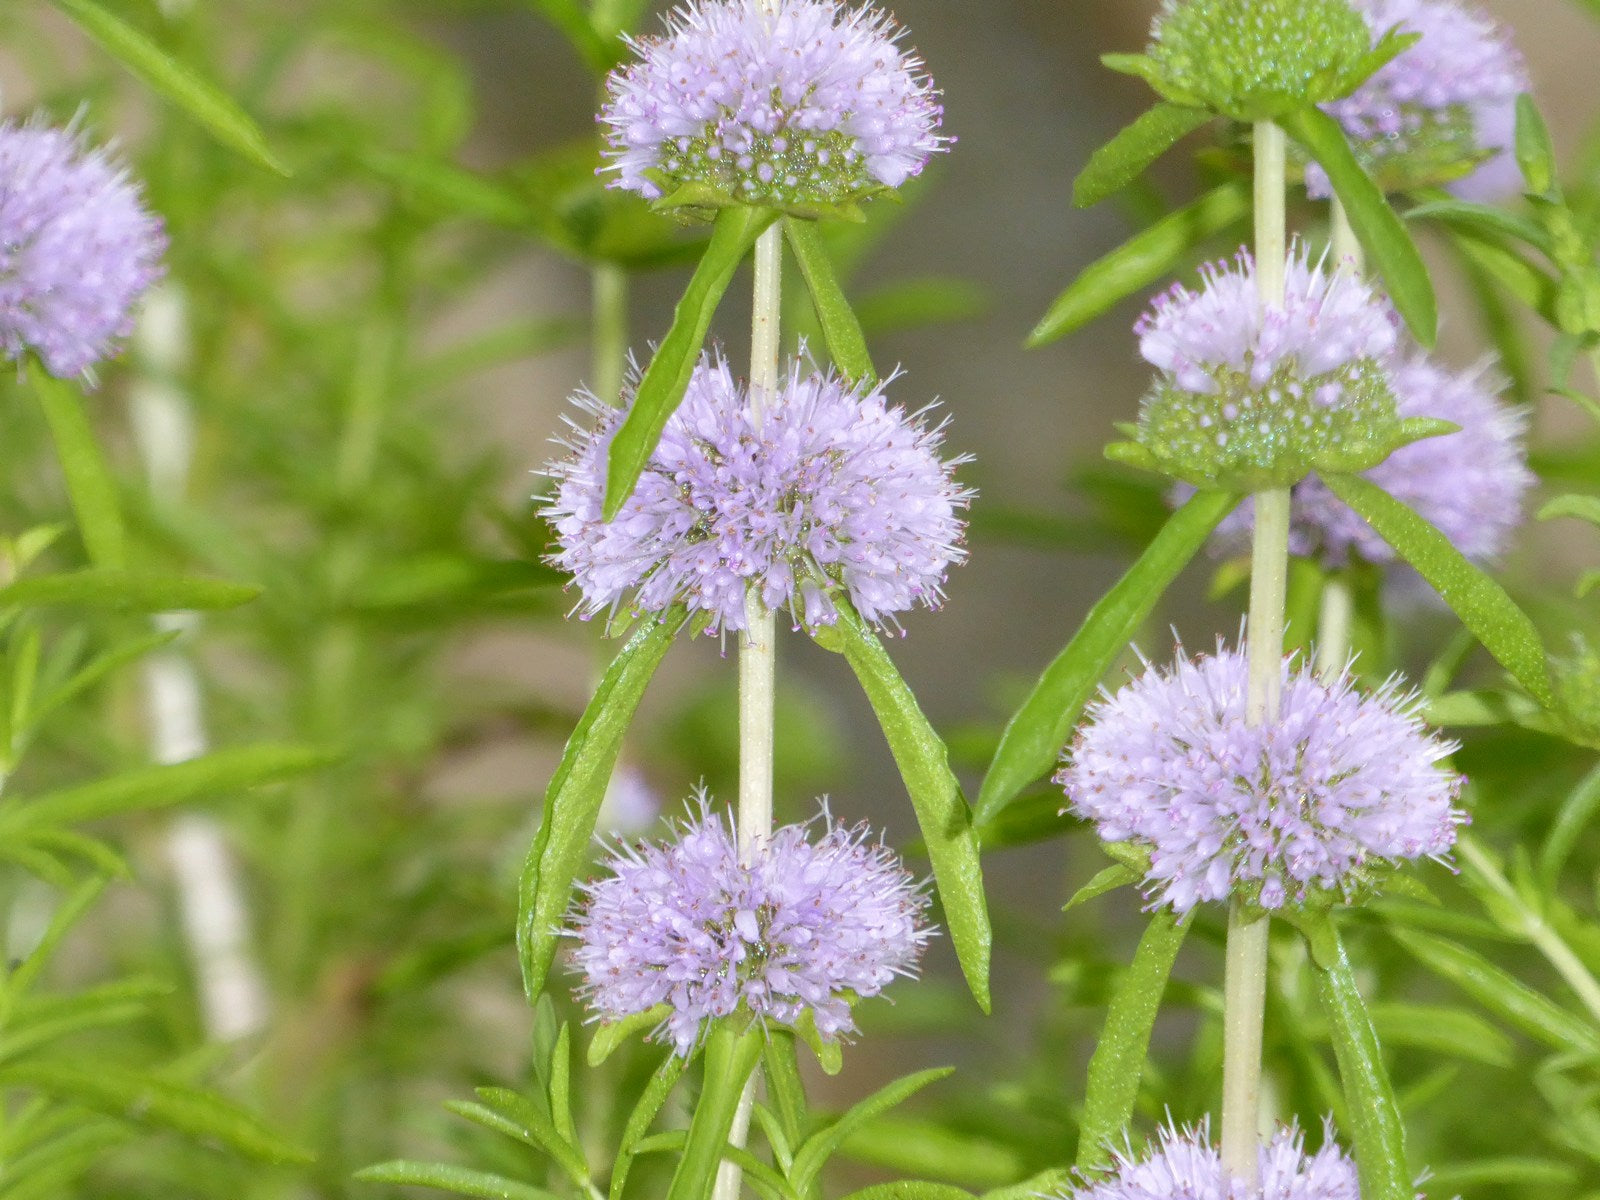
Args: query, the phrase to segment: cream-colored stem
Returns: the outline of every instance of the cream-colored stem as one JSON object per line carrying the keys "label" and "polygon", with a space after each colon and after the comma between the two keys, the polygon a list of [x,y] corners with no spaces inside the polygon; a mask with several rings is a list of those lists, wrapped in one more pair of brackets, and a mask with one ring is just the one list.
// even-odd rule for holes
{"label": "cream-colored stem", "polygon": [[1321,600],[1317,634],[1316,669],[1319,676],[1331,682],[1341,675],[1349,661],[1353,610],[1353,596],[1348,582],[1339,575],[1332,575],[1325,582]]}
{"label": "cream-colored stem", "polygon": [[1340,201],[1335,197],[1330,200],[1330,218],[1331,232],[1330,251],[1337,264],[1349,262],[1358,275],[1365,272],[1365,257],[1363,248],[1348,220],[1347,212]]}

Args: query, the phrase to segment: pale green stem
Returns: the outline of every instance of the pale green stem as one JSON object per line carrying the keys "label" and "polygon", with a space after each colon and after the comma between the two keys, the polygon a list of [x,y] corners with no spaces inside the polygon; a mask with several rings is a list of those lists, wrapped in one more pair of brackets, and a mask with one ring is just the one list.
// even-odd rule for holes
{"label": "pale green stem", "polygon": [[1353,597],[1348,582],[1340,575],[1331,575],[1325,582],[1321,598],[1317,635],[1316,672],[1322,679],[1332,681],[1340,676],[1349,660],[1353,611]]}
{"label": "pale green stem", "polygon": [[1358,275],[1365,273],[1365,258],[1364,251],[1348,219],[1347,211],[1337,197],[1330,199],[1331,253],[1337,264],[1350,260],[1354,270]]}
{"label": "pale green stem", "polygon": [[620,402],[628,342],[628,281],[626,271],[615,264],[601,263],[592,268],[591,384],[595,394],[603,403],[614,406]]}

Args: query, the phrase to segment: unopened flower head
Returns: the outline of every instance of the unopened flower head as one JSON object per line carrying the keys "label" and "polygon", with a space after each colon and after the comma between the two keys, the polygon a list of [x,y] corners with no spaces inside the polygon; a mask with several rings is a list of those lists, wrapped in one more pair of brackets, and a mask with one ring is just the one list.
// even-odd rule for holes
{"label": "unopened flower head", "polygon": [[883,384],[855,392],[834,375],[804,370],[798,361],[760,409],[721,357],[707,357],[697,366],[684,401],[669,422],[634,492],[612,523],[601,520],[607,453],[622,414],[582,394],[577,401],[597,418],[595,430],[575,433],[572,456],[549,469],[559,483],[548,510],[560,543],[552,562],[575,576],[586,615],[617,610],[626,600],[636,611],[660,612],[679,602],[711,617],[711,631],[743,629],[746,592],[753,588],[769,610],[789,609],[797,626],[831,625],[838,613],[831,592],[841,586],[865,621],[883,623],[919,603],[937,606],[948,566],[962,560],[963,521],[956,515],[971,497],[951,477],[955,464],[938,458],[941,435],[886,402]]}
{"label": "unopened flower head", "polygon": [[621,848],[611,857],[609,875],[586,886],[573,920],[574,962],[585,978],[580,995],[602,1020],[615,1021],[668,1004],[664,1033],[684,1055],[697,1044],[707,1022],[743,1011],[757,1019],[792,1024],[809,1015],[821,1037],[832,1040],[854,1031],[849,998],[877,996],[896,976],[912,974],[931,931],[925,923],[926,894],[888,848],[870,839],[866,827],[846,828],[823,817],[821,838],[811,841],[806,826],[783,826],[742,860],[727,820],[710,813],[702,797],[700,816],[679,828],[676,841]]}
{"label": "unopened flower head", "polygon": [[[1500,399],[1496,382],[1485,365],[1466,372],[1451,372],[1415,351],[1390,367],[1400,416],[1440,418],[1460,427],[1458,431],[1404,445],[1364,476],[1418,513],[1443,532],[1463,555],[1478,562],[1492,562],[1505,551],[1524,514],[1524,500],[1536,480],[1526,462],[1526,414]],[[1314,475],[1294,487],[1290,546],[1296,554],[1320,556],[1329,568],[1346,567],[1353,558],[1380,565],[1397,561],[1393,549]],[[1253,504],[1247,500],[1219,526],[1214,540],[1221,549],[1243,552],[1253,527]]]}
{"label": "unopened flower head", "polygon": [[1386,365],[1397,341],[1397,319],[1392,309],[1355,275],[1311,265],[1302,253],[1293,253],[1287,263],[1283,305],[1264,306],[1258,295],[1255,262],[1242,250],[1234,265],[1219,263],[1203,268],[1204,287],[1197,293],[1176,285],[1136,325],[1142,356],[1161,372],[1141,408],[1138,441],[1159,467],[1197,486],[1235,486],[1242,490],[1291,485],[1315,468],[1358,471],[1381,461],[1402,437]]}
{"label": "unopened flower head", "polygon": [[1306,1152],[1302,1132],[1293,1125],[1281,1129],[1259,1149],[1259,1182],[1254,1189],[1229,1176],[1211,1139],[1207,1121],[1193,1128],[1164,1127],[1144,1158],[1135,1159],[1130,1151],[1114,1152],[1111,1174],[1065,1193],[1064,1200],[1321,1200],[1361,1200],[1356,1164],[1334,1142],[1331,1124],[1325,1126],[1324,1146],[1312,1155]]}
{"label": "unopened flower head", "polygon": [[[1374,39],[1394,29],[1421,37],[1347,97],[1324,106],[1342,125],[1363,164],[1384,187],[1395,190],[1454,181],[1455,190],[1476,199],[1495,199],[1516,191],[1519,177],[1510,149],[1513,139],[1516,97],[1530,87],[1525,67],[1506,31],[1474,5],[1457,0],[1357,0]],[[1331,194],[1327,176],[1316,163],[1307,167],[1307,187],[1315,198]]]}
{"label": "unopened flower head", "polygon": [[692,0],[671,17],[666,35],[633,43],[639,59],[612,72],[601,120],[608,126],[610,169],[617,173],[616,185],[656,200],[690,184],[702,206],[742,203],[794,209],[841,204],[904,184],[947,142],[938,133],[943,110],[918,58],[897,45],[901,32],[887,12],[868,6],[850,10],[831,0],[777,0],[771,12],[762,0]]}
{"label": "unopened flower head", "polygon": [[14,361],[33,351],[52,375],[65,379],[83,374],[115,350],[117,340],[132,332],[134,303],[162,274],[160,259],[167,245],[162,223],[148,211],[125,170],[103,152],[86,146],[76,130],[7,122],[0,126],[0,349]]}
{"label": "unopened flower head", "polygon": [[1417,702],[1392,681],[1368,697],[1355,692],[1348,677],[1328,682],[1285,661],[1280,716],[1257,726],[1246,721],[1247,667],[1243,654],[1220,651],[1193,661],[1181,657],[1169,672],[1150,667],[1143,676],[1092,706],[1056,780],[1065,787],[1071,811],[1095,823],[1106,842],[1132,842],[1151,854],[1145,889],[1152,902],[1183,914],[1200,902],[1240,898],[1269,910],[1325,898],[1352,899],[1376,886],[1379,868],[1448,852],[1464,817],[1454,806],[1461,779],[1439,764],[1455,747],[1430,735],[1416,714]]}

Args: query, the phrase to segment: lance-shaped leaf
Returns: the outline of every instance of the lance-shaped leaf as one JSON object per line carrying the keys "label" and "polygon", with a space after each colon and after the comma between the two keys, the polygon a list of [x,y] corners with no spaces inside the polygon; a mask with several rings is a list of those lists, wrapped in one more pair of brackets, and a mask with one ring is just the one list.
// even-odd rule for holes
{"label": "lance-shaped leaf", "polygon": [[422,1162],[407,1160],[395,1160],[364,1168],[354,1173],[353,1178],[359,1182],[386,1183],[403,1186],[429,1188],[481,1200],[558,1200],[554,1193],[542,1188],[502,1176],[451,1164]]}
{"label": "lance-shaped leaf", "polygon": [[980,791],[976,820],[985,827],[1029,785],[1051,769],[1082,709],[1117,655],[1122,652],[1168,587],[1240,498],[1232,493],[1200,491],[1173,514],[1131,569],[1093,608],[1067,646],[1046,669],[1023,704],[1008,723]]}
{"label": "lance-shaped leaf", "polygon": [[1343,1089],[1363,1200],[1414,1200],[1413,1177],[1407,1165],[1403,1123],[1367,1008],[1358,988],[1343,942],[1327,914],[1307,914],[1301,918],[1315,957],[1314,975],[1317,992],[1328,1021]]}
{"label": "lance-shaped leaf", "polygon": [[632,492],[669,419],[683,399],[717,307],[746,254],[778,215],[771,211],[740,206],[721,209],[702,258],[676,308],[673,323],[643,375],[633,405],[615,435],[610,450],[604,518],[613,519]]}
{"label": "lance-shaped leaf", "polygon": [[1113,991],[1103,1031],[1090,1060],[1086,1098],[1080,1129],[1076,1165],[1083,1170],[1110,1162],[1109,1150],[1120,1143],[1134,1111],[1152,1030],[1173,965],[1187,931],[1187,925],[1165,908],[1157,910],[1139,943],[1132,963]]}
{"label": "lance-shaped leaf", "polygon": [[737,1031],[728,1019],[717,1023],[705,1041],[703,1082],[679,1163],[669,1186],[666,1200],[705,1200],[709,1197],[721,1162],[728,1145],[729,1134],[746,1083],[759,1060],[765,1037],[759,1027]]}
{"label": "lance-shaped leaf", "polygon": [[1361,477],[1330,474],[1323,481],[1434,587],[1467,627],[1512,676],[1541,704],[1553,708],[1555,704],[1544,647],[1533,623],[1496,581],[1464,557],[1443,533],[1404,504]]}
{"label": "lance-shaped leaf", "polygon": [[189,610],[215,610],[235,607],[260,596],[261,587],[215,579],[163,575],[101,567],[78,571],[27,577],[0,589],[0,606],[75,606],[136,612],[159,612]]}
{"label": "lance-shaped leaf", "polygon": [[927,719],[884,647],[843,597],[837,597],[839,615],[835,628],[819,637],[819,642],[843,653],[858,678],[880,723],[915,809],[955,951],[972,994],[986,1013],[989,1009],[989,963],[992,937],[983,888],[978,842],[967,803],[949,763],[947,747]]}
{"label": "lance-shaped leaf", "polygon": [[1162,101],[1144,113],[1093,154],[1089,162],[1075,180],[1073,196],[1075,206],[1089,208],[1128,186],[1156,160],[1184,136],[1215,118],[1209,110]]}
{"label": "lance-shaped leaf", "polygon": [[1314,160],[1322,166],[1372,264],[1384,282],[1393,303],[1423,347],[1433,347],[1437,333],[1437,305],[1431,281],[1409,231],[1357,159],[1337,121],[1315,107],[1304,107],[1282,118],[1283,128]]}
{"label": "lance-shaped leaf", "polygon": [[1118,248],[1086,267],[1054,303],[1031,333],[1027,343],[1031,348],[1044,345],[1091,322],[1128,296],[1163,279],[1186,254],[1215,235],[1243,222],[1250,212],[1250,187],[1242,181],[1230,181],[1140,231]]}
{"label": "lance-shaped leaf", "polygon": [[257,125],[229,95],[170,55],[139,30],[94,0],[54,0],[55,5],[145,84],[189,114],[221,143],[268,169],[286,176],[290,173],[274,155]]}
{"label": "lance-shaped leaf", "polygon": [[571,737],[546,792],[541,823],[520,882],[517,937],[525,989],[530,1000],[538,998],[554,957],[559,927],[568,906],[574,877],[586,858],[604,796],[626,732],[645,689],[685,619],[682,609],[674,609],[636,632],[611,664]]}
{"label": "lance-shaped leaf", "polygon": [[801,270],[831,358],[841,373],[855,385],[869,385],[877,378],[858,318],[843,292],[833,268],[818,222],[786,217],[784,221],[785,232]]}
{"label": "lance-shaped leaf", "polygon": [[919,1072],[891,1083],[853,1106],[838,1118],[811,1135],[798,1149],[788,1178],[799,1195],[807,1195],[828,1160],[850,1136],[876,1118],[892,1109],[923,1088],[952,1074],[954,1068],[936,1068]]}
{"label": "lance-shaped leaf", "polygon": [[682,1075],[687,1064],[686,1060],[670,1050],[644,1088],[625,1125],[612,1172],[609,1188],[609,1200],[620,1200],[637,1149],[664,1106],[668,1097]]}
{"label": "lance-shaped leaf", "polygon": [[37,360],[29,359],[27,370],[30,384],[40,403],[57,450],[70,501],[89,557],[98,567],[112,569],[124,567],[126,556],[124,526],[115,482],[98,441],[85,415],[82,397],[73,386],[52,376]]}

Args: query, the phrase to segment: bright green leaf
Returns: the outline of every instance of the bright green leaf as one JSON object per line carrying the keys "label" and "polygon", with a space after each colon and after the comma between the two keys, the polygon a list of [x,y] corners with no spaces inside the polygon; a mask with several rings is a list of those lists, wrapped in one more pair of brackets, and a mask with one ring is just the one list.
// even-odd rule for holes
{"label": "bright green leaf", "polygon": [[1524,94],[1517,97],[1514,142],[1515,157],[1530,192],[1541,195],[1550,194],[1556,186],[1557,170],[1553,141],[1549,129],[1532,96]]}
{"label": "bright green leaf", "polygon": [[1499,207],[1452,199],[1431,201],[1409,209],[1404,215],[1407,221],[1430,220],[1472,233],[1509,237],[1523,242],[1548,255],[1552,252],[1550,237],[1543,227],[1526,217]]}
{"label": "bright green leaf", "polygon": [[610,1179],[609,1200],[620,1200],[633,1157],[681,1076],[687,1064],[686,1060],[675,1052],[669,1051],[644,1088],[625,1125]]}
{"label": "bright green leaf", "polygon": [[81,535],[91,561],[99,568],[116,569],[126,565],[125,534],[116,484],[99,443],[87,419],[81,394],[71,385],[52,376],[37,360],[29,357],[27,374],[50,428]]}
{"label": "bright green leaf", "polygon": [[1566,494],[1557,497],[1544,505],[1537,514],[1537,519],[1542,521],[1565,517],[1575,518],[1600,526],[1600,497],[1574,494]]}
{"label": "bright green leaf", "polygon": [[804,279],[831,358],[841,373],[853,384],[860,386],[870,385],[877,378],[860,324],[838,281],[818,222],[785,217],[784,228]]}
{"label": "bright green leaf", "polygon": [[878,1116],[889,1111],[925,1087],[952,1074],[954,1068],[937,1068],[919,1072],[895,1081],[854,1105],[837,1119],[816,1132],[803,1143],[796,1154],[793,1168],[790,1173],[790,1181],[797,1193],[806,1194],[827,1162],[848,1137]]}
{"label": "bright green leaf", "polygon": [[216,610],[236,607],[260,596],[261,587],[215,579],[159,575],[104,567],[95,567],[77,571],[24,578],[0,589],[0,606],[77,606],[133,612],[157,612],[191,610]]}
{"label": "bright green leaf", "polygon": [[1539,852],[1538,875],[1545,889],[1552,894],[1556,892],[1563,869],[1583,834],[1600,811],[1600,765],[1590,770],[1562,804]]}
{"label": "bright green leaf", "polygon": [[1136,882],[1140,879],[1140,874],[1124,863],[1113,863],[1100,871],[1089,881],[1077,890],[1064,906],[1062,911],[1068,911],[1082,903]]}
{"label": "bright green leaf", "polygon": [[705,1040],[703,1081],[682,1154],[667,1191],[666,1200],[707,1200],[725,1151],[735,1114],[747,1081],[759,1060],[764,1036],[759,1029],[737,1031],[725,1020],[716,1024]]}
{"label": "bright green leaf", "polygon": [[542,1188],[489,1173],[450,1164],[395,1160],[368,1167],[356,1172],[353,1178],[360,1182],[381,1183],[430,1188],[480,1200],[559,1200],[554,1194]]}
{"label": "bright green leaf", "polygon": [[1094,205],[1128,186],[1156,160],[1183,137],[1214,119],[1211,111],[1161,101],[1123,129],[1108,143],[1095,151],[1087,165],[1074,181],[1073,198],[1075,205],[1080,208]]}
{"label": "bright green leaf", "polygon": [[843,1200],[973,1200],[971,1193],[952,1185],[925,1181],[906,1180],[880,1184],[850,1193]]}

